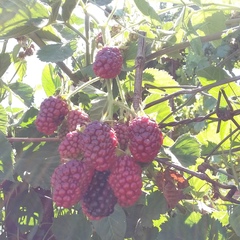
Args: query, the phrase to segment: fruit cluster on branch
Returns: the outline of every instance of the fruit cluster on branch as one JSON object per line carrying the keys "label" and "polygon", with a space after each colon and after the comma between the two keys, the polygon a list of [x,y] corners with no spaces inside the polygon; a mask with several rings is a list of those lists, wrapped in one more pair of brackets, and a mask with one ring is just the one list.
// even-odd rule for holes
{"label": "fruit cluster on branch", "polygon": [[114,211],[114,207],[116,203],[123,207],[131,206],[137,202],[142,193],[142,172],[141,163],[151,163],[157,155],[163,142],[163,135],[156,122],[150,119],[146,116],[135,117],[127,122],[115,122],[91,121],[87,113],[80,109],[72,109],[63,98],[58,96],[45,99],[42,103],[35,123],[38,130],[45,134],[50,135],[58,130],[61,141],[58,148],[60,159],[60,163],[53,173],[51,179],[53,201],[60,207],[69,208],[80,202],[83,211],[88,218],[92,220],[97,220],[109,215]]}

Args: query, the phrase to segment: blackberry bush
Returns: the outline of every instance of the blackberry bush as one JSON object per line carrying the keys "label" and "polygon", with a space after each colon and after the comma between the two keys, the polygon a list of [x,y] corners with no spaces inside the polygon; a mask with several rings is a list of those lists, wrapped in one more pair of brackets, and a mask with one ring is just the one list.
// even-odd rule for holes
{"label": "blackberry bush", "polygon": [[93,64],[93,70],[96,76],[107,79],[111,78],[115,78],[121,71],[123,60],[121,53],[119,49],[115,47],[103,47],[96,55],[95,61]]}
{"label": "blackberry bush", "polygon": [[90,183],[92,179],[94,171],[86,162],[82,161],[75,160],[71,160],[63,164],[59,165],[54,171],[52,175],[51,180],[53,200],[56,204],[58,206],[66,208],[69,208],[79,202],[83,195],[87,190]]}
{"label": "blackberry bush", "polygon": [[139,198],[141,194],[142,182],[141,175],[142,171],[140,166],[134,161],[132,157],[127,155],[124,155],[119,157],[114,165],[110,175],[109,178],[109,183],[113,190],[116,197],[117,197],[119,205],[122,206],[127,207],[133,205]]}
{"label": "blackberry bush", "polygon": [[95,171],[95,172],[89,187],[87,191],[84,195],[82,201],[82,209],[84,214],[91,220],[98,220],[104,217],[108,216],[114,211],[114,207],[117,202],[117,199],[112,190],[108,182],[108,178],[110,173],[107,171],[103,172]]}
{"label": "blackberry bush", "polygon": [[156,122],[144,116],[145,117],[137,117],[130,121],[129,126],[129,137],[130,139],[129,144],[129,148],[132,154],[134,159],[140,162],[144,162],[147,163],[152,161],[157,155],[159,151],[163,141],[163,135]]}

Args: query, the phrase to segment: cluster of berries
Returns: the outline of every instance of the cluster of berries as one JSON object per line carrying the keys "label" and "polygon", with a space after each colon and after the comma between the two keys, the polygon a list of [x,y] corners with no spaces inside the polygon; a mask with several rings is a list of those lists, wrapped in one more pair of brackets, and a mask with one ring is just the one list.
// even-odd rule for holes
{"label": "cluster of berries", "polygon": [[55,170],[51,178],[51,182],[53,194],[53,200],[59,207],[69,208],[80,202],[84,213],[90,220],[96,220],[109,215],[114,211],[114,207],[116,203],[123,207],[134,205],[141,195],[142,181],[142,169],[139,164],[140,162],[149,163],[156,157],[162,144],[163,139],[162,134],[156,122],[146,117],[137,117],[126,123],[117,122],[112,125],[101,121],[91,121],[86,113],[81,110],[71,110],[65,101],[60,97],[50,97],[44,100],[40,107],[40,111],[37,117],[36,124],[38,130],[46,134],[51,134],[58,129],[65,128],[65,134],[61,130],[61,141],[58,148],[61,160],[60,164]]}

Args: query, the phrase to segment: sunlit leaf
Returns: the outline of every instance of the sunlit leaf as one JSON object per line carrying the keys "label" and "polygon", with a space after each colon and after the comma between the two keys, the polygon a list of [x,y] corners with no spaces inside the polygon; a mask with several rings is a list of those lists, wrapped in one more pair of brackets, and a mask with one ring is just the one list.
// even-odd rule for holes
{"label": "sunlit leaf", "polygon": [[144,70],[143,77],[143,86],[147,87],[149,92],[154,93],[169,94],[177,91],[181,89],[179,86],[178,82],[175,81],[169,73],[163,70],[159,70],[154,68],[148,68]]}
{"label": "sunlit leaf", "polygon": [[0,107],[0,131],[5,134],[6,134],[7,130],[8,119],[7,114],[3,106],[1,104]]}
{"label": "sunlit leaf", "polygon": [[19,78],[19,79],[17,80],[22,81],[25,75],[26,75],[27,69],[27,63],[24,59],[23,61],[18,61],[14,63],[15,67],[15,69]]}
{"label": "sunlit leaf", "polygon": [[17,37],[33,32],[44,26],[48,23],[49,12],[47,6],[39,1],[34,2],[26,0],[13,0],[9,1],[0,1],[0,9],[3,9],[0,12],[0,20],[1,24],[0,29],[0,38],[4,38]]}
{"label": "sunlit leaf", "polygon": [[135,3],[137,7],[142,13],[143,14],[146,16],[150,17],[150,18],[155,20],[160,21],[160,17],[159,16],[155,10],[155,9],[149,4],[150,3],[144,0],[134,0]]}
{"label": "sunlit leaf", "polygon": [[47,96],[51,96],[55,94],[56,90],[61,86],[61,80],[59,76],[54,69],[53,65],[51,64],[47,64],[44,68],[42,72],[42,85],[45,92]]}
{"label": "sunlit leaf", "polygon": [[[157,122],[161,122],[163,119],[165,123],[174,121],[174,116],[173,118],[172,110],[167,101],[166,101],[159,104],[156,104],[151,107],[144,110],[145,113],[149,115],[148,116],[153,118],[156,119]],[[156,100],[161,98],[161,95],[158,93],[152,93],[152,94],[146,97],[143,102],[144,105],[150,104],[151,102],[156,101]]]}
{"label": "sunlit leaf", "polygon": [[49,25],[45,27],[36,31],[36,34],[42,39],[47,41],[58,42],[60,43],[61,41],[61,39],[59,35],[53,26]]}
{"label": "sunlit leaf", "polygon": [[171,151],[177,159],[183,166],[187,167],[195,164],[198,157],[200,157],[200,148],[201,146],[197,139],[189,134],[185,134],[181,136],[180,136],[170,148]]}
{"label": "sunlit leaf", "polygon": [[97,221],[92,221],[94,228],[99,236],[103,239],[106,240],[123,240],[125,235],[126,229],[126,217],[124,212],[121,207],[120,207],[117,205],[116,204],[114,212],[109,216]]}

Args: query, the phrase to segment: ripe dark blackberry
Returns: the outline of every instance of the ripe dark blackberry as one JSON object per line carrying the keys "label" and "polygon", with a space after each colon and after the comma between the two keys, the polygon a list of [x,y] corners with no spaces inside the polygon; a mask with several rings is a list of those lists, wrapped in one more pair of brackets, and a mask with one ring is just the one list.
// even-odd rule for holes
{"label": "ripe dark blackberry", "polygon": [[115,78],[121,71],[123,60],[123,58],[119,49],[115,47],[104,47],[98,52],[96,56],[95,61],[93,64],[93,70],[96,76],[107,79],[111,78]]}
{"label": "ripe dark blackberry", "polygon": [[118,122],[114,124],[113,129],[114,129],[119,143],[120,149],[122,149],[124,151],[126,150],[128,145],[129,139],[129,133],[128,124],[126,123],[122,123]]}
{"label": "ripe dark blackberry", "polygon": [[90,120],[88,114],[86,113],[82,110],[70,110],[67,116],[67,122],[69,130],[70,131],[72,131],[76,130],[78,125],[81,127],[82,125],[86,125]]}
{"label": "ripe dark blackberry", "polygon": [[37,116],[35,123],[37,130],[45,134],[50,135],[54,133],[57,129],[64,119],[64,118],[68,113],[69,110],[66,101],[64,100],[60,97],[55,97],[51,96],[43,101],[40,106],[40,110]]}
{"label": "ripe dark blackberry", "polygon": [[142,181],[141,175],[142,171],[141,168],[131,156],[125,155],[119,157],[114,165],[108,180],[111,187],[112,188],[120,206],[127,207],[133,205],[138,200],[141,195]]}
{"label": "ripe dark blackberry", "polygon": [[74,131],[68,133],[59,145],[58,149],[61,159],[75,159],[79,157],[82,153],[82,133],[78,131]]}
{"label": "ripe dark blackberry", "polygon": [[95,171],[94,175],[86,193],[84,195],[82,201],[82,209],[84,214],[91,220],[98,220],[104,217],[108,216],[114,211],[114,207],[117,202],[117,199],[114,194],[108,182],[108,178],[110,173],[108,171],[104,172]]}
{"label": "ripe dark blackberry", "polygon": [[71,160],[64,164],[59,165],[54,171],[51,178],[52,193],[53,199],[57,206],[68,208],[72,207],[74,205],[79,202],[87,190],[90,183],[93,177],[94,171],[86,162],[82,161],[75,160]]}
{"label": "ripe dark blackberry", "polygon": [[150,163],[157,155],[159,151],[163,141],[163,135],[156,122],[144,116],[145,117],[137,117],[131,121],[130,120],[129,127],[129,137],[130,139],[129,144],[129,148],[131,152],[134,159],[140,162]]}
{"label": "ripe dark blackberry", "polygon": [[98,171],[105,171],[110,169],[115,160],[115,151],[118,143],[116,135],[114,129],[112,128],[106,123],[98,121],[93,121],[87,125],[84,131],[83,130],[82,145],[83,149],[84,157],[87,161],[91,163],[94,168]]}

